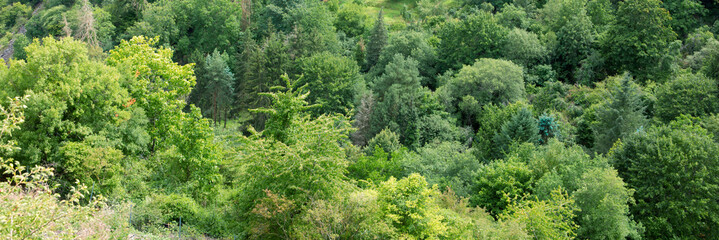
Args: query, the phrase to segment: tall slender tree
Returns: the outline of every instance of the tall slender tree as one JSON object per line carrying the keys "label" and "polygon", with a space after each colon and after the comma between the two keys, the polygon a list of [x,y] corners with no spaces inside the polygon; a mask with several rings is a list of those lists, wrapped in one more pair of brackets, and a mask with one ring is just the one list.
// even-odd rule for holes
{"label": "tall slender tree", "polygon": [[611,91],[610,99],[601,107],[596,111],[597,122],[593,127],[595,138],[594,148],[598,153],[607,153],[617,139],[624,138],[640,129],[646,123],[646,119],[643,113],[645,108],[641,99],[641,92],[638,86],[634,83],[628,74],[623,77],[620,84]]}
{"label": "tall slender tree", "polygon": [[203,74],[199,76],[198,82],[202,82],[205,86],[205,96],[209,97],[210,109],[213,121],[215,125],[222,120],[222,115],[224,115],[225,125],[227,117],[233,97],[233,84],[234,74],[231,72],[227,63],[227,54],[221,54],[216,50],[205,58],[204,69]]}
{"label": "tall slender tree", "polygon": [[388,35],[386,27],[384,23],[383,11],[381,9],[378,16],[373,29],[371,33],[367,47],[365,71],[367,71],[373,67],[378,61],[382,51],[387,44],[388,39]]}

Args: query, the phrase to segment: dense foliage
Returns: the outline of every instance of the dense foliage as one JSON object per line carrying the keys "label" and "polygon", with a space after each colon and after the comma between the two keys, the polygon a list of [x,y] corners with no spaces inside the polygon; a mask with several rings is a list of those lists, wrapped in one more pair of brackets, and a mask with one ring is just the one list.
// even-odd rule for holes
{"label": "dense foliage", "polygon": [[719,39],[719,2],[690,0],[365,0],[149,0],[0,0],[0,139],[0,239],[581,239],[719,239]]}

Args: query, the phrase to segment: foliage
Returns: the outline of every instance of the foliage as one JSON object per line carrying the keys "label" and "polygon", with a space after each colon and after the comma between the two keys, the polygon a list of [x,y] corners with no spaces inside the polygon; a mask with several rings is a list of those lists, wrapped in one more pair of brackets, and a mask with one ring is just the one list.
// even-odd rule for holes
{"label": "foliage", "polygon": [[518,28],[514,28],[508,32],[504,40],[505,42],[502,47],[502,55],[507,59],[517,64],[527,67],[543,61],[546,57],[547,53],[546,47],[541,43],[536,34]]}
{"label": "foliage", "polygon": [[366,150],[368,155],[377,151],[374,149],[378,148],[382,149],[385,153],[390,153],[394,152],[398,150],[402,147],[401,143],[399,141],[399,136],[394,132],[389,129],[385,128],[376,135],[369,141],[367,146],[365,150]]}
{"label": "foliage", "polygon": [[132,26],[126,29],[129,36],[158,36],[160,44],[175,49],[175,59],[183,63],[188,62],[190,54],[195,50],[208,54],[216,49],[222,52],[235,52],[235,44],[241,40],[240,18],[237,14],[242,12],[240,5],[228,0],[192,0],[174,1],[163,0],[150,3],[142,13],[141,19]]}
{"label": "foliage", "polygon": [[300,58],[296,60],[300,72],[303,76],[297,84],[307,84],[306,88],[310,93],[307,100],[312,104],[317,104],[321,106],[311,109],[315,115],[326,113],[346,113],[353,108],[353,104],[356,93],[356,84],[365,84],[360,81],[359,68],[356,63],[349,58],[336,55],[326,52],[321,52],[305,58]]}
{"label": "foliage", "polygon": [[381,211],[390,224],[397,229],[399,235],[394,238],[403,239],[436,239],[444,235],[447,227],[443,220],[442,216],[437,213],[437,206],[433,198],[439,194],[437,189],[429,186],[424,177],[418,174],[411,174],[410,176],[398,180],[392,177],[387,181],[380,184],[377,191],[379,192],[378,201]]}
{"label": "foliage", "polygon": [[615,22],[609,29],[603,44],[603,52],[614,69],[621,71],[628,71],[635,75],[641,82],[657,77],[663,70],[658,68],[658,63],[667,51],[670,43],[676,39],[676,35],[669,24],[671,19],[669,12],[661,7],[661,1],[655,0],[632,0],[619,2]]}
{"label": "foliage", "polygon": [[716,81],[708,78],[701,74],[684,73],[669,81],[658,88],[656,93],[657,101],[655,108],[655,116],[666,122],[670,122],[682,114],[698,117],[702,117],[711,113],[715,113],[719,110],[719,106],[716,105],[717,89]]}
{"label": "foliage", "polygon": [[116,48],[111,51],[107,61],[108,65],[118,68],[124,75],[122,83],[134,100],[127,104],[143,109],[149,121],[145,127],[150,139],[148,148],[149,154],[159,160],[164,160],[153,166],[164,185],[176,186],[181,185],[186,189],[191,191],[196,198],[210,198],[215,188],[214,184],[222,181],[216,165],[219,158],[218,146],[213,142],[213,135],[207,119],[202,118],[199,109],[191,105],[189,113],[182,111],[186,104],[184,100],[188,95],[195,84],[195,77],[192,70],[192,65],[180,65],[172,61],[172,53],[171,49],[151,47],[158,39],[149,39],[142,37],[136,37],[129,41],[124,41]]}
{"label": "foliage", "polygon": [[682,117],[666,126],[651,127],[646,133],[633,135],[620,143],[610,156],[621,177],[627,182],[628,186],[636,190],[635,197],[637,203],[630,209],[636,220],[646,227],[645,238],[661,238],[666,237],[691,239],[712,238],[718,234],[716,229],[719,223],[715,217],[718,206],[714,194],[718,186],[716,167],[719,148],[717,144],[708,136],[706,130],[695,124],[687,117]]}
{"label": "foliage", "polygon": [[388,35],[386,27],[384,23],[383,11],[381,9],[378,14],[377,19],[371,32],[370,35],[367,47],[367,51],[366,60],[365,70],[368,70],[375,66],[378,61],[383,49],[387,44]]}
{"label": "foliage", "polygon": [[191,101],[194,97],[198,106],[202,109],[204,113],[210,115],[215,125],[222,120],[222,113],[226,121],[228,114],[234,99],[234,75],[231,71],[227,63],[229,59],[226,53],[221,54],[216,49],[213,53],[206,56],[203,63],[198,71],[197,85],[193,89],[193,93],[190,97]]}
{"label": "foliage", "polygon": [[501,219],[516,219],[521,223],[526,224],[527,232],[531,233],[535,239],[573,239],[576,235],[575,231],[578,226],[571,220],[575,215],[576,207],[575,200],[560,188],[552,192],[552,197],[548,200],[529,200],[514,202],[510,205],[507,211],[500,216]]}
{"label": "foliage", "polygon": [[607,153],[617,139],[621,139],[641,130],[646,122],[645,116],[643,115],[644,109],[643,101],[640,98],[642,93],[638,86],[636,86],[627,74],[622,79],[619,85],[614,87],[610,92],[610,99],[596,110],[596,122],[591,125],[594,132],[595,137],[594,149],[600,153]]}
{"label": "foliage", "polygon": [[472,154],[471,150],[457,142],[443,142],[427,145],[421,148],[417,149],[417,153],[405,154],[401,160],[404,173],[408,176],[412,173],[418,173],[425,177],[430,185],[438,185],[440,189],[449,189],[460,196],[465,197],[470,196],[472,180],[475,175],[475,171],[480,169],[480,164]]}
{"label": "foliage", "polygon": [[363,35],[367,31],[368,27],[367,25],[368,21],[367,22],[368,17],[361,6],[353,3],[346,3],[341,5],[341,6],[337,13],[337,17],[335,20],[334,25],[338,31],[342,31],[349,37],[355,37]]}
{"label": "foliage", "polygon": [[525,142],[535,144],[540,142],[540,135],[538,124],[531,111],[526,108],[522,108],[508,121],[503,124],[500,131],[495,135],[493,140],[497,148],[501,149],[500,152],[506,151],[513,143],[523,143]]}
{"label": "foliage", "polygon": [[457,113],[464,124],[472,124],[476,115],[473,110],[478,109],[486,104],[491,103],[498,105],[503,105],[511,103],[524,98],[525,94],[523,72],[521,67],[509,61],[483,58],[476,61],[473,65],[464,67],[452,78],[443,86],[438,89],[447,108],[453,113]]}
{"label": "foliage", "polygon": [[462,66],[472,64],[479,58],[491,58],[499,56],[499,51],[501,47],[508,30],[499,24],[493,15],[485,12],[480,12],[471,15],[462,20],[454,19],[449,20],[443,24],[437,32],[437,36],[441,41],[438,46],[438,53],[440,61],[440,72],[450,69],[460,69]]}
{"label": "foliage", "polygon": [[472,194],[470,200],[472,204],[486,209],[495,216],[497,216],[506,210],[512,201],[512,199],[519,198],[529,195],[532,183],[534,182],[532,170],[524,163],[514,158],[510,158],[506,160],[498,160],[481,167],[478,171],[472,185]]}
{"label": "foliage", "polygon": [[[266,130],[247,137],[242,136],[237,140],[241,142],[235,151],[239,154],[239,160],[234,167],[239,174],[237,178],[241,194],[236,197],[238,201],[236,221],[243,222],[246,227],[254,225],[253,220],[272,221],[279,219],[289,222],[281,224],[281,228],[270,228],[258,237],[268,237],[287,233],[277,232],[283,229],[287,230],[295,212],[283,213],[289,216],[273,214],[268,220],[266,215],[252,215],[251,210],[257,207],[257,201],[266,196],[265,189],[288,201],[292,201],[297,206],[302,206],[312,199],[326,199],[343,187],[344,172],[348,164],[341,143],[346,142],[350,124],[344,117],[323,115],[311,120],[303,110],[309,108],[303,99],[308,96],[290,87],[287,91],[268,94],[273,100],[273,107],[259,110],[270,114]],[[293,86],[286,77],[289,86]]]}

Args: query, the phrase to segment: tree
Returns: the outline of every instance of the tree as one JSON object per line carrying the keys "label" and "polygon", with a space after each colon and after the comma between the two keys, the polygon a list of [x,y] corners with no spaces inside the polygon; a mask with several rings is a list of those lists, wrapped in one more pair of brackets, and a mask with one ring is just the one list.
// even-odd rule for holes
{"label": "tree", "polygon": [[370,73],[371,75],[378,76],[384,74],[386,66],[394,60],[395,55],[400,54],[405,58],[410,57],[418,62],[418,68],[421,79],[422,86],[428,86],[433,89],[437,87],[434,80],[436,73],[436,60],[437,62],[436,50],[429,43],[429,34],[423,32],[413,31],[403,31],[401,32],[392,34],[386,47],[382,50],[377,63]]}
{"label": "tree", "polygon": [[677,34],[680,37],[684,37],[696,28],[700,26],[702,19],[708,11],[703,5],[701,1],[691,0],[668,0],[662,2],[662,7],[669,11],[671,19],[668,23]]}
{"label": "tree", "polygon": [[[237,99],[237,109],[244,112],[244,110],[269,106],[271,100],[258,94],[262,92],[268,92],[271,86],[275,86],[283,84],[280,79],[282,75],[289,71],[291,66],[291,59],[289,55],[289,47],[286,45],[282,35],[273,33],[261,43],[257,44],[251,39],[245,46],[242,56],[242,65],[238,66],[238,81],[235,86]],[[251,123],[252,126],[259,130],[263,129],[267,116],[263,114],[254,114]]]}
{"label": "tree", "polygon": [[594,148],[598,153],[607,153],[617,139],[622,139],[640,130],[646,123],[646,119],[643,113],[645,108],[641,96],[641,91],[637,85],[632,81],[630,75],[625,75],[619,84],[611,89],[609,99],[596,110],[596,123],[593,124],[592,128],[594,132],[595,139]]}
{"label": "tree", "polygon": [[422,103],[422,92],[424,91],[421,87],[419,73],[417,69],[417,62],[410,57],[404,58],[400,54],[396,54],[393,62],[387,65],[385,72],[374,84],[374,88],[377,95],[377,103],[374,108],[371,118],[372,133],[379,133],[382,129],[387,128],[400,135],[400,142],[407,146],[412,146],[417,142],[418,132],[417,123],[422,114],[420,107]]}
{"label": "tree", "polygon": [[209,102],[207,105],[206,112],[210,112],[215,125],[223,120],[221,115],[224,114],[225,124],[227,120],[232,101],[234,98],[233,94],[234,92],[233,86],[234,80],[234,75],[227,64],[228,56],[215,50],[212,54],[205,57],[204,68],[202,72],[204,74],[198,76],[198,85],[203,86],[202,90],[204,91],[205,101]]}
{"label": "tree", "polygon": [[593,158],[586,154],[581,147],[563,144],[555,140],[550,140],[547,144],[537,148],[533,153],[525,154],[520,151],[511,154],[520,156],[530,155],[522,161],[530,163],[536,179],[533,185],[533,192],[542,200],[549,200],[554,190],[558,188],[565,189],[574,200],[579,211],[576,214],[575,222],[579,227],[576,232],[578,237],[588,239],[623,239],[627,237],[638,237],[642,229],[629,216],[629,206],[635,202],[632,196],[633,192],[617,174],[616,170],[610,167],[606,158],[600,157]]}
{"label": "tree", "polygon": [[311,57],[299,58],[295,61],[299,71],[303,76],[301,81],[297,83],[301,85],[307,84],[306,88],[310,93],[308,100],[310,104],[319,104],[320,106],[311,110],[316,115],[334,113],[345,113],[354,107],[354,101],[357,86],[364,84],[359,73],[359,68],[356,63],[352,59],[327,52],[323,52],[312,55]]}
{"label": "tree", "polygon": [[575,216],[576,207],[574,199],[560,188],[552,192],[552,197],[548,200],[528,200],[512,202],[506,212],[499,216],[500,219],[515,219],[521,223],[526,224],[527,232],[534,236],[534,239],[574,239],[576,235],[575,231],[577,226],[572,220]]}
{"label": "tree", "polygon": [[458,195],[464,197],[469,197],[471,194],[472,180],[475,175],[475,171],[479,170],[481,166],[469,149],[458,142],[454,141],[445,141],[426,145],[418,149],[416,153],[405,154],[401,159],[402,167],[406,176],[414,173],[418,173],[426,178],[430,185],[438,185],[440,189],[450,189]]}
{"label": "tree", "polygon": [[367,50],[365,70],[366,71],[370,70],[378,61],[383,49],[387,44],[388,34],[384,22],[383,10],[380,10],[377,19],[373,28],[370,34],[369,41],[367,46]]}
{"label": "tree", "polygon": [[424,177],[415,173],[405,178],[398,180],[392,177],[387,181],[381,183],[378,188],[378,203],[383,214],[397,230],[398,235],[393,238],[404,239],[435,239],[443,236],[448,227],[442,222],[442,218],[438,213],[438,208],[433,198],[439,194],[437,189],[428,185]]}
{"label": "tree", "polygon": [[541,62],[546,59],[547,51],[546,47],[540,42],[536,34],[518,28],[514,28],[508,32],[503,44],[501,53],[504,58],[524,67],[527,68]]}
{"label": "tree", "polygon": [[[31,95],[26,104],[24,122],[12,137],[23,150],[14,153],[15,158],[25,166],[47,165],[55,165],[60,173],[56,180],[61,184],[60,194],[67,194],[70,185],[79,177],[86,183],[110,184],[108,178],[113,175],[122,158],[122,149],[127,153],[132,153],[129,149],[147,144],[147,138],[140,134],[134,139],[124,134],[128,132],[145,132],[142,125],[129,126],[121,124],[132,119],[145,118],[126,103],[132,100],[126,89],[121,86],[121,75],[117,70],[102,63],[89,58],[86,45],[71,38],[57,40],[48,37],[34,42],[26,48],[27,61],[12,61],[10,68],[1,68],[0,76],[5,76],[0,81],[5,87],[0,92],[0,96],[9,97]],[[112,157],[105,158],[103,163],[82,158],[85,162],[86,169],[108,172],[107,178],[82,171],[73,171],[73,159],[67,158],[62,150],[66,145],[84,144],[88,151],[108,151]],[[100,188],[103,193],[111,192],[112,187]]]}
{"label": "tree", "polygon": [[328,199],[344,187],[344,173],[348,165],[342,145],[347,142],[347,135],[350,129],[349,121],[342,116],[333,116],[323,115],[311,119],[306,111],[310,107],[305,100],[308,94],[300,89],[285,76],[286,85],[291,86],[281,91],[267,94],[273,101],[271,107],[256,110],[270,114],[266,129],[261,132],[255,132],[249,137],[240,136],[236,150],[241,156],[239,160],[231,166],[238,174],[239,189],[241,193],[235,196],[238,221],[242,223],[248,232],[259,223],[279,221],[283,222],[278,227],[266,228],[260,232],[255,232],[256,237],[267,238],[282,236],[288,231],[302,209],[290,210],[283,215],[272,215],[252,214],[253,209],[262,213],[262,202],[267,196],[266,190],[271,191],[281,203],[291,201],[293,206],[303,206],[313,200]]}
{"label": "tree", "polygon": [[158,42],[163,45],[170,46],[175,50],[174,60],[183,63],[189,62],[191,54],[196,50],[203,53],[208,53],[216,50],[231,53],[237,51],[236,47],[242,36],[241,29],[241,5],[229,0],[188,0],[174,1],[163,0],[153,2],[143,10],[141,20],[127,29],[127,34],[131,36],[159,36]]}
{"label": "tree", "polygon": [[717,85],[715,81],[706,77],[702,74],[683,73],[658,88],[656,94],[657,100],[655,106],[655,116],[666,122],[670,122],[680,115],[684,114],[698,117],[702,117],[719,111],[719,105],[717,105]]}
{"label": "tree", "polygon": [[150,39],[142,37],[135,37],[129,41],[122,41],[119,46],[112,50],[106,60],[107,64],[117,68],[123,75],[122,86],[127,89],[133,101],[126,104],[143,108],[148,119],[146,130],[150,139],[147,149],[149,156],[160,163],[151,166],[164,186],[168,186],[187,191],[193,198],[201,200],[212,200],[216,195],[217,183],[223,181],[217,166],[220,156],[219,147],[213,142],[214,136],[208,120],[203,118],[198,108],[190,105],[188,113],[183,111],[186,105],[185,101],[196,81],[191,64],[181,65],[172,61],[172,50],[165,48],[155,48],[158,38]]}
{"label": "tree", "polygon": [[346,3],[342,4],[337,14],[334,24],[338,31],[342,31],[349,37],[355,37],[363,35],[367,30],[367,21],[368,17],[364,11],[363,7],[357,4],[353,3]]}
{"label": "tree", "polygon": [[571,83],[581,80],[577,74],[581,61],[585,59],[590,55],[593,44],[594,44],[595,34],[592,23],[586,14],[581,14],[571,18],[567,23],[558,30],[557,35],[557,43],[553,52],[552,61],[555,69],[558,71],[559,79]]}
{"label": "tree", "polygon": [[524,76],[522,67],[505,60],[489,59],[483,58],[478,60],[472,66],[465,66],[452,78],[443,86],[438,90],[449,112],[458,114],[463,123],[469,125],[474,123],[476,117],[473,111],[480,108],[486,104],[492,103],[496,105],[505,105],[524,98],[525,94],[524,83]]}
{"label": "tree", "polygon": [[719,160],[719,147],[708,134],[706,130],[695,124],[687,117],[682,117],[666,126],[651,127],[646,133],[633,135],[622,141],[609,157],[619,172],[619,176],[625,180],[630,188],[635,189],[636,205],[631,207],[631,211],[636,220],[646,228],[645,238],[674,238],[691,239],[714,238],[719,235],[719,220],[715,217],[719,210],[716,193],[719,188],[718,168]]}
{"label": "tree", "polygon": [[641,81],[652,79],[662,73],[657,63],[663,58],[671,42],[676,39],[676,35],[669,24],[671,19],[669,12],[661,6],[661,1],[655,0],[631,0],[619,2],[615,22],[609,29],[602,47],[604,55],[608,58],[608,62],[615,71],[629,71]]}
{"label": "tree", "polygon": [[441,65],[437,72],[443,72],[449,69],[460,69],[464,65],[468,65],[473,63],[480,58],[489,58],[498,57],[504,38],[507,33],[507,29],[500,25],[491,13],[481,12],[471,15],[463,20],[452,19],[444,23],[437,32],[437,35],[441,40],[438,46],[438,52]]}
{"label": "tree", "polygon": [[484,208],[494,216],[498,216],[507,209],[513,199],[525,197],[531,193],[531,186],[534,180],[533,172],[526,163],[522,162],[515,158],[510,158],[506,160],[498,160],[485,165],[478,169],[472,183],[470,202],[474,205]]}
{"label": "tree", "polygon": [[494,139],[495,146],[499,149],[500,152],[506,151],[513,143],[522,143],[526,142],[534,144],[539,143],[540,137],[537,121],[533,116],[532,111],[526,108],[522,108],[507,122],[503,124],[499,133],[495,134]]}

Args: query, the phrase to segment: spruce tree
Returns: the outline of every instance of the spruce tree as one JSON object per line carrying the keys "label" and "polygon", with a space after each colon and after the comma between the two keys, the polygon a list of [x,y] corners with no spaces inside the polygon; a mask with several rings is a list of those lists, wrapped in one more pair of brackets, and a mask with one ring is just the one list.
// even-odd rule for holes
{"label": "spruce tree", "polygon": [[526,108],[522,108],[507,122],[502,126],[501,131],[494,136],[494,141],[497,146],[497,150],[504,151],[508,150],[509,146],[514,142],[522,143],[526,142],[533,143],[538,143],[540,140],[539,130],[537,120],[532,115],[532,111]]}
{"label": "spruce tree", "polygon": [[383,12],[381,9],[378,16],[371,34],[367,48],[366,59],[365,71],[369,71],[378,61],[380,56],[383,49],[387,44],[388,35],[386,27],[383,20]]}
{"label": "spruce tree", "polygon": [[646,119],[643,113],[645,108],[641,99],[641,91],[637,85],[633,83],[631,78],[628,74],[623,77],[620,84],[610,91],[610,99],[596,111],[597,122],[594,124],[593,129],[595,136],[595,141],[594,148],[599,153],[607,153],[617,139],[624,138],[633,133],[638,131],[642,126],[646,124]]}

